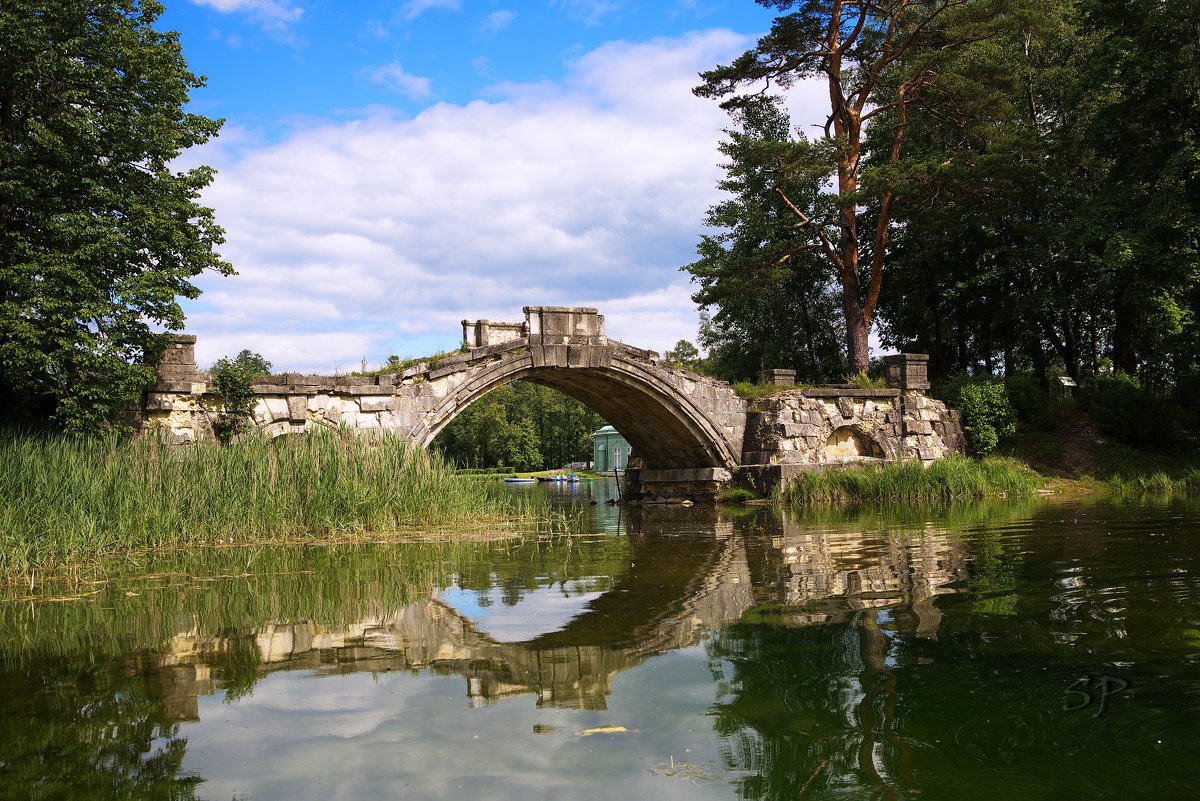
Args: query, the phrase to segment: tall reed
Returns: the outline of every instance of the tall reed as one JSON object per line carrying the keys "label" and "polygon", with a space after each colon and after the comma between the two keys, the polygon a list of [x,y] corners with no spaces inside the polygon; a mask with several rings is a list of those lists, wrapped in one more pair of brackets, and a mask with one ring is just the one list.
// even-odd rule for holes
{"label": "tall reed", "polygon": [[408,440],[390,436],[370,438],[323,433],[272,440],[254,438],[226,446],[206,442],[187,448],[172,447],[152,438],[84,440],[50,436],[26,436],[0,432],[0,571],[116,554],[130,550],[224,540],[266,540],[356,532],[388,533],[420,527],[456,527],[535,515],[520,499],[500,496],[475,483],[456,478],[448,465]]}
{"label": "tall reed", "polygon": [[804,472],[791,479],[783,493],[783,498],[790,503],[806,505],[868,501],[940,502],[985,498],[1006,495],[1032,495],[1042,483],[1035,473],[1026,466],[1012,459],[991,458],[976,460],[961,456],[952,456],[925,466],[915,460],[832,470]]}

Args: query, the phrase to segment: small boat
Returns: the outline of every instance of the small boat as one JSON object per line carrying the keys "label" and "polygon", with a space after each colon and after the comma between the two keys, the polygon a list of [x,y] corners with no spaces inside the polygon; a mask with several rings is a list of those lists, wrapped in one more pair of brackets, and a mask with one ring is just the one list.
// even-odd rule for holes
{"label": "small boat", "polygon": [[533,483],[537,481],[537,479],[531,478],[507,477],[502,480],[507,483]]}

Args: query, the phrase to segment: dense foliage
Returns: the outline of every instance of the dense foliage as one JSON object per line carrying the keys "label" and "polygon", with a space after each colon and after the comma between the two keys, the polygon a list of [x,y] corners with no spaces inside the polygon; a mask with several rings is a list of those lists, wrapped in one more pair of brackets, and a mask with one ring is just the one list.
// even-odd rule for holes
{"label": "dense foliage", "polygon": [[[934,381],[958,373],[1030,377],[1020,399],[1029,403],[1063,374],[1081,382],[1089,376],[1124,373],[1157,398],[1198,405],[1200,374],[1200,0],[1054,0],[1033,4],[1020,0],[873,4],[759,0],[785,13],[756,48],[732,64],[705,74],[702,93],[733,98],[733,127],[723,145],[730,199],[712,208],[707,221],[717,232],[703,238],[692,272],[700,287],[695,297],[709,312],[714,344],[776,340],[781,326],[800,344],[806,329],[785,311],[806,303],[828,329],[830,288],[846,290],[846,275],[829,267],[846,237],[860,247],[857,300],[867,307],[878,289],[874,323],[885,348],[928,353]],[[852,110],[836,91],[827,136],[811,139],[787,127],[784,97],[774,90],[800,77],[836,73],[838,56],[811,39],[819,29],[844,35],[861,19],[870,47],[844,52],[855,61],[842,86],[867,87],[867,69],[889,35],[916,37],[874,76],[863,111],[853,192],[831,182],[854,147],[853,131],[837,121]],[[769,367],[795,367],[804,377],[808,363],[834,364],[780,345]],[[713,373],[745,379],[747,368],[710,358]],[[927,13],[930,40],[908,14]],[[873,15],[895,9],[898,29]],[[915,93],[902,96],[915,75],[925,75]],[[856,234],[851,221],[873,234]],[[826,365],[824,379],[840,377]]]}
{"label": "dense foliage", "polygon": [[[763,164],[774,179],[768,189],[782,207],[790,243],[783,259],[807,252],[821,259],[838,283],[849,371],[859,373],[869,368],[868,333],[880,297],[894,204],[901,197],[896,179],[906,171],[905,152],[909,123],[920,115],[943,115],[947,108],[939,87],[954,74],[951,68],[959,49],[989,36],[1005,8],[999,0],[760,0],[760,4],[784,12],[753,48],[728,64],[703,73],[697,95],[723,99],[722,107],[737,112],[772,101],[766,93],[774,87],[785,88],[806,77],[823,81],[829,100],[823,135],[811,140],[806,136],[762,138],[763,147],[751,149],[753,159]],[[868,156],[879,164],[873,175],[866,171]]]}
{"label": "dense foliage", "polygon": [[797,250],[791,216],[771,189],[780,184],[791,198],[815,200],[815,186],[776,175],[768,154],[788,141],[789,123],[786,113],[774,102],[747,103],[733,114],[739,127],[725,131],[729,138],[719,149],[728,158],[727,177],[719,185],[730,197],[708,210],[705,223],[717,232],[702,237],[698,250],[701,259],[687,267],[700,287],[693,299],[714,312],[702,315],[700,342],[709,352],[706,369],[729,381],[752,381],[760,369],[794,368],[800,380],[818,383],[845,372],[845,359],[838,330],[838,305],[829,264],[808,250]]}
{"label": "dense foliage", "polygon": [[591,461],[593,453],[592,433],[605,425],[605,421],[583,404],[554,390],[535,384],[519,381],[495,389],[468,407],[445,428],[434,441],[434,447],[456,464],[465,468],[486,468],[505,466],[521,471],[530,471],[560,468],[571,462]]}
{"label": "dense foliage", "polygon": [[258,399],[252,387],[254,377],[271,372],[271,363],[258,354],[244,348],[235,358],[221,358],[209,369],[217,392],[222,396],[222,408],[213,425],[217,437],[224,443],[252,429],[252,413]]}
{"label": "dense foliage", "polygon": [[180,329],[184,318],[176,299],[199,294],[191,279],[204,270],[230,271],[213,250],[223,239],[210,210],[195,203],[199,192],[213,177],[208,167],[177,171],[169,165],[184,149],[202,143],[218,131],[218,121],[184,112],[189,91],[203,83],[186,69],[176,34],[160,32],[151,27],[163,9],[155,0],[4,0],[0,5],[0,400],[9,414],[30,419],[52,419],[66,431],[89,432],[105,424],[123,403],[136,396],[154,376],[152,365],[163,343],[150,326]]}

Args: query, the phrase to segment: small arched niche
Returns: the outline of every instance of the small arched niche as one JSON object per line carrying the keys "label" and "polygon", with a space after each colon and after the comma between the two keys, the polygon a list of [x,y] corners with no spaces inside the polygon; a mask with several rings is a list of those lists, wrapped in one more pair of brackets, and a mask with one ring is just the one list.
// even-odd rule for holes
{"label": "small arched niche", "polygon": [[885,453],[879,444],[859,431],[849,426],[843,426],[834,430],[827,440],[822,450],[821,459],[826,462],[850,462],[885,458]]}

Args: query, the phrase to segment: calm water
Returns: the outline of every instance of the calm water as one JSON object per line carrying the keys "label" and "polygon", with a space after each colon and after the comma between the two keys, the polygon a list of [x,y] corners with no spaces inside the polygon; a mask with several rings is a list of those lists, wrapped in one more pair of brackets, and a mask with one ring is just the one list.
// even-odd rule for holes
{"label": "calm water", "polygon": [[75,600],[0,603],[0,798],[410,799],[1150,799],[1200,799],[1196,762],[1200,733],[1200,502],[1179,499],[996,503],[951,510],[878,509],[849,513],[782,513],[769,509],[653,508],[626,510],[604,504],[611,482],[573,487],[513,487],[601,502],[585,508],[593,534],[566,539],[484,545],[214,551],[131,568],[124,580],[72,589]]}

